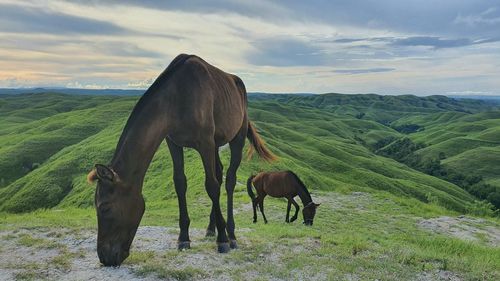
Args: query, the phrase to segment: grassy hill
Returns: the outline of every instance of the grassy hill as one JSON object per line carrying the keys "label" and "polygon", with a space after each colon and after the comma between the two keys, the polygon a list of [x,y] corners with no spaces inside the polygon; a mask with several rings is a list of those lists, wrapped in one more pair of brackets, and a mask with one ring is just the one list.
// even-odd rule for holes
{"label": "grassy hill", "polygon": [[476,173],[484,178],[489,182],[500,182],[500,174],[498,171],[498,165],[500,162],[500,111],[496,111],[482,112],[474,114],[457,114],[443,113],[433,114],[424,118],[420,117],[416,118],[405,118],[397,121],[400,123],[408,123],[417,124],[425,129],[410,135],[411,139],[417,142],[422,142],[429,145],[417,152],[426,157],[437,157],[441,152],[444,165],[465,173]]}
{"label": "grassy hill", "polygon": [[[261,95],[250,100],[249,113],[271,150],[281,158],[276,163],[267,164],[255,159],[244,160],[238,173],[238,183],[235,194],[235,217],[241,249],[225,256],[213,254],[213,241],[201,239],[211,205],[203,187],[204,177],[198,153],[186,148],[186,174],[188,181],[188,205],[195,242],[192,251],[178,253],[174,246],[159,251],[141,248],[144,243],[154,244],[149,237],[138,237],[130,256],[121,268],[130,268],[139,276],[154,276],[181,280],[223,277],[242,281],[253,275],[263,279],[289,280],[303,276],[324,280],[367,279],[392,280],[439,280],[444,275],[466,280],[499,279],[500,252],[486,231],[496,234],[500,222],[496,218],[462,219],[460,228],[471,229],[472,242],[423,229],[420,225],[466,213],[484,213],[485,206],[462,188],[448,181],[424,173],[388,157],[377,154],[373,148],[388,139],[397,140],[409,138],[414,142],[425,142],[426,146],[413,153],[432,156],[434,146],[447,148],[443,165],[451,166],[455,157],[478,158],[475,162],[456,160],[458,170],[487,169],[483,162],[500,163],[495,157],[498,146],[488,144],[494,141],[497,111],[488,103],[473,101],[457,101],[441,97],[419,98],[415,97],[347,96],[334,94],[321,96]],[[61,272],[75,271],[81,258],[97,263],[92,244],[87,242],[95,236],[94,188],[86,183],[85,176],[95,163],[108,163],[127,118],[138,97],[100,96],[78,96],[55,93],[0,96],[0,239],[7,242],[0,244],[0,274],[5,267],[19,279],[39,278],[39,272],[49,272],[46,279],[59,279]],[[252,215],[243,183],[250,174],[261,170],[294,170],[309,188],[315,201],[322,203],[313,227],[283,223],[286,204],[280,200],[266,199],[266,212],[271,222],[267,225],[250,223]],[[147,208],[141,226],[162,226],[165,234],[175,242],[178,216],[177,203],[172,180],[172,164],[166,145],[161,145],[146,175],[143,191]],[[14,251],[55,252],[60,253],[40,262],[2,263],[2,254]],[[454,139],[474,139],[474,144],[461,149],[444,145]],[[70,241],[82,238],[90,245],[81,250]],[[488,182],[494,183],[496,172],[481,170]],[[228,149],[221,149],[224,167],[228,166]],[[222,264],[230,268],[222,271],[216,269]],[[91,272],[103,272],[99,267]]]}
{"label": "grassy hill", "polygon": [[[427,202],[431,196],[448,208],[464,212],[474,198],[460,188],[450,183],[414,170],[391,159],[374,154],[367,146],[389,136],[397,137],[402,134],[383,123],[396,118],[450,113],[469,118],[481,118],[466,112],[474,112],[490,108],[487,103],[456,101],[443,97],[416,98],[411,96],[391,97],[368,95],[345,96],[333,94],[318,96],[270,96],[266,99],[258,98],[250,103],[250,117],[257,125],[272,150],[280,156],[280,161],[269,166],[256,161],[245,161],[239,173],[240,181],[250,174],[263,170],[292,169],[302,176],[305,183],[313,189],[343,191],[367,191],[382,190]],[[83,179],[94,163],[108,163],[126,119],[138,97],[78,96],[46,93],[42,94],[7,96],[1,97],[0,117],[2,121],[0,144],[0,169],[2,173],[0,192],[0,210],[21,212],[57,206],[90,206],[92,202],[92,190],[87,187]],[[163,145],[154,159],[146,179],[145,187],[146,199],[154,203],[165,196],[165,186],[170,184],[170,158],[166,149]],[[186,169],[192,170],[193,188],[196,193],[202,192],[203,175],[198,173],[201,164],[196,153],[188,150],[188,158],[193,158]],[[228,157],[223,150],[224,160]]]}

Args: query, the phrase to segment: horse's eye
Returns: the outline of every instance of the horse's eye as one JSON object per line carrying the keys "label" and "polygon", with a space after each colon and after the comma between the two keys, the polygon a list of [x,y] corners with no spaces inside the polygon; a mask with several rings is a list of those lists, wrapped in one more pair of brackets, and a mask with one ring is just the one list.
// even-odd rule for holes
{"label": "horse's eye", "polygon": [[105,215],[103,214],[107,214],[111,212],[111,208],[109,207],[105,207],[107,208],[100,208],[100,210],[98,210],[102,213],[101,214]]}
{"label": "horse's eye", "polygon": [[111,204],[109,203],[103,203],[98,206],[98,208],[99,212],[103,215],[105,215],[111,213],[112,207],[111,209]]}

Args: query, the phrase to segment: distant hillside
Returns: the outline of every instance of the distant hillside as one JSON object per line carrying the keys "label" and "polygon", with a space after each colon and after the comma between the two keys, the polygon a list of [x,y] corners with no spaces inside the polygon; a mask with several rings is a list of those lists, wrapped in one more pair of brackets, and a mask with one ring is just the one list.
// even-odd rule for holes
{"label": "distant hillside", "polygon": [[[280,161],[272,165],[262,163],[257,160],[243,161],[238,180],[243,181],[251,173],[263,170],[291,169],[297,172],[311,189],[346,191],[356,190],[369,191],[386,191],[402,196],[416,198],[424,202],[431,200],[449,208],[464,212],[475,199],[456,185],[425,174],[388,158],[376,155],[368,146],[389,136],[400,137],[405,135],[390,127],[380,123],[380,118],[369,119],[369,117],[388,116],[383,120],[392,120],[397,117],[427,115],[437,112],[455,112],[454,114],[468,115],[490,107],[480,102],[461,102],[443,97],[418,98],[414,97],[347,96],[333,95],[296,97],[271,95],[267,99],[250,99],[250,117],[256,124],[272,150],[279,155]],[[0,210],[19,212],[56,206],[88,206],[92,204],[93,190],[85,182],[85,176],[95,163],[107,163],[111,157],[122,129],[129,114],[138,97],[109,97],[68,95],[46,93],[42,94],[0,96],[0,169],[1,173],[0,192]],[[148,172],[145,184],[144,191],[148,205],[154,205],[163,200],[175,200],[164,192],[165,186],[172,191],[170,156],[165,147],[161,146]],[[186,157],[186,172],[190,181],[190,190],[196,194],[204,192],[200,161],[197,154],[189,150]],[[223,160],[227,165],[227,150],[222,150]]]}
{"label": "distant hillside", "polygon": [[389,96],[384,96],[372,94],[362,95],[346,95],[333,93],[329,94],[301,97],[290,95],[275,98],[279,101],[289,104],[303,106],[310,106],[339,114],[352,116],[360,119],[364,118],[387,124],[405,116],[409,116],[439,112],[448,111],[471,113],[493,109],[496,106],[482,100],[459,100],[442,96],[435,96],[419,97],[411,95]]}
{"label": "distant hillside", "polygon": [[[321,109],[342,116],[351,116],[360,120],[373,120],[398,132],[392,135],[382,130],[371,130],[366,134],[361,134],[359,137],[367,147],[379,149],[382,155],[390,157],[427,173],[458,184],[483,199],[493,203],[500,209],[500,173],[497,169],[500,165],[500,106],[488,100],[458,99],[441,96],[418,97],[414,96],[345,95],[337,94],[328,94],[315,96],[299,97],[291,95],[275,96],[275,100],[288,105]],[[395,146],[389,147],[383,151],[381,145],[391,145],[394,141]],[[415,143],[397,142],[409,138]]]}
{"label": "distant hillside", "polygon": [[498,104],[500,104],[500,96],[486,95],[452,95],[448,97],[450,97],[456,99],[469,99],[482,100],[495,103]]}

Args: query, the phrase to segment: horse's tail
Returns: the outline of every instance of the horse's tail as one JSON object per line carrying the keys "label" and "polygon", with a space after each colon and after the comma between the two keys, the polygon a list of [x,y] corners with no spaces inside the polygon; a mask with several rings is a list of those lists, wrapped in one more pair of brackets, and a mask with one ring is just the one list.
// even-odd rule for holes
{"label": "horse's tail", "polygon": [[255,177],[255,175],[252,175],[248,178],[247,183],[247,190],[248,194],[252,201],[253,202],[254,202],[256,198],[255,199],[255,194],[253,193],[252,186],[252,181]]}
{"label": "horse's tail", "polygon": [[258,155],[264,160],[268,162],[272,162],[278,158],[266,147],[264,142],[256,130],[254,126],[251,122],[248,122],[248,126],[247,137],[251,144],[248,151],[247,156],[249,159],[253,155],[254,151],[257,151]]}

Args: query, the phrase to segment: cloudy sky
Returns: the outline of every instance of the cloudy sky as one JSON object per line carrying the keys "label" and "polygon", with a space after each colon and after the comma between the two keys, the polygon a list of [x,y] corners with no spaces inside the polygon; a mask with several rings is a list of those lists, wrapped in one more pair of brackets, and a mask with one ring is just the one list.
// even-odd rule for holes
{"label": "cloudy sky", "polygon": [[245,82],[249,91],[278,92],[413,94],[419,95],[440,94],[500,94],[500,0],[358,0],[272,1],[268,0],[204,1],[113,1],[28,1],[0,0],[0,87],[47,87],[51,86],[81,88],[147,88],[157,76],[178,53],[196,54],[226,71],[239,75]]}

